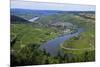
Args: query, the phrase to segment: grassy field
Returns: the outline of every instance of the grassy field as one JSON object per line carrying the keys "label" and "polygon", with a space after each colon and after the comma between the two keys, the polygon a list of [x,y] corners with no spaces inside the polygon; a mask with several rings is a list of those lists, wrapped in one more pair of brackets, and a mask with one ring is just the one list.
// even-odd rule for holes
{"label": "grassy field", "polygon": [[93,51],[95,47],[94,43],[95,45],[94,38],[87,32],[85,32],[81,34],[76,37],[74,37],[70,39],[69,40],[64,42],[63,47],[66,47],[64,48],[66,53],[66,50],[68,52],[69,51],[73,53],[73,52],[77,54],[78,53],[84,53],[86,51]]}

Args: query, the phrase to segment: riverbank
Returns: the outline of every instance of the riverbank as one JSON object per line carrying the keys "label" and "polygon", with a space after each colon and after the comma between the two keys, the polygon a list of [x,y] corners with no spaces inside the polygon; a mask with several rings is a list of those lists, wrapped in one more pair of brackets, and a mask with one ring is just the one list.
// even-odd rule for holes
{"label": "riverbank", "polygon": [[66,40],[68,40],[73,37],[78,35],[79,34],[84,31],[83,28],[78,28],[77,31],[69,34],[67,34],[63,36],[58,37],[47,42],[42,45],[41,45],[39,49],[43,50],[46,49],[44,50],[52,56],[54,56],[58,55],[59,52],[63,52],[59,49],[61,48],[60,45],[61,44]]}
{"label": "riverbank", "polygon": [[95,50],[93,46],[92,46],[88,48],[83,48],[81,49],[80,47],[80,49],[68,47],[65,47],[64,44],[60,44],[61,50],[62,48],[65,52],[74,54],[78,54],[83,53],[87,51],[94,51]]}

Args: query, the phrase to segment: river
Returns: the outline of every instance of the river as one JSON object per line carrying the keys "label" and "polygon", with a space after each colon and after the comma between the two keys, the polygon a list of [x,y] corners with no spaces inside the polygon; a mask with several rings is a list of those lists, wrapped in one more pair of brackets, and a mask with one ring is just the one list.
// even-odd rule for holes
{"label": "river", "polygon": [[60,48],[60,44],[61,44],[66,40],[70,39],[72,37],[76,36],[84,31],[84,29],[83,28],[79,28],[78,27],[77,32],[71,33],[70,34],[59,37],[56,38],[49,41],[45,43],[39,47],[40,50],[44,50],[45,48],[46,53],[48,53],[53,56],[59,55],[58,54],[60,51],[61,55],[63,53],[61,49]]}

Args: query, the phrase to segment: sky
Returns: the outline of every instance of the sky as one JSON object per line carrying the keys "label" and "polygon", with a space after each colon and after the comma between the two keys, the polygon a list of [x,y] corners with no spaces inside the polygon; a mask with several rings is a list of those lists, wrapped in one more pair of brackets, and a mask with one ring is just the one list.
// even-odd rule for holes
{"label": "sky", "polygon": [[71,4],[66,4],[58,3],[54,3],[40,2],[26,1],[22,1],[18,0],[20,1],[16,0],[12,0],[11,3],[11,8],[17,8],[22,9],[26,9],[39,10],[56,10],[69,11],[95,11],[96,7],[93,5],[85,5]]}

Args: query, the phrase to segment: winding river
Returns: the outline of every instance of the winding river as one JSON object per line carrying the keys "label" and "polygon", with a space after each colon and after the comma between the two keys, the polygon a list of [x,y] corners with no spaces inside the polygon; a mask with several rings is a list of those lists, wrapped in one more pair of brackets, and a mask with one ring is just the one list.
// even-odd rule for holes
{"label": "winding river", "polygon": [[79,28],[78,27],[77,32],[71,33],[70,34],[59,37],[58,37],[47,42],[40,46],[40,50],[44,50],[45,48],[46,53],[48,53],[53,56],[59,55],[58,54],[58,52],[63,53],[60,48],[60,44],[61,44],[66,40],[70,39],[72,37],[76,36],[84,31],[84,29],[83,28]]}

